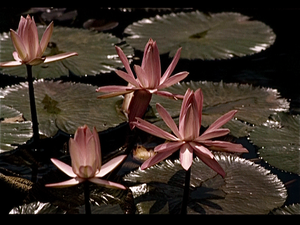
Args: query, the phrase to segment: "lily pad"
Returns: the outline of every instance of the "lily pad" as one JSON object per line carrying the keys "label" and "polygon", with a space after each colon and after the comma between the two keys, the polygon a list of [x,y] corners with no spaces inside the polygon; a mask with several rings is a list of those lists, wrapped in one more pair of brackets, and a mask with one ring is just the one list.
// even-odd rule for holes
{"label": "lily pad", "polygon": [[[40,133],[48,137],[54,136],[59,129],[73,135],[78,127],[86,124],[90,127],[96,126],[97,131],[102,131],[118,125],[126,120],[125,116],[118,111],[118,105],[122,98],[120,96],[112,98],[100,100],[96,98],[99,94],[94,90],[98,87],[79,83],[65,82],[65,83],[58,81],[57,82],[40,80],[34,82],[34,87],[38,120]],[[31,120],[30,107],[28,93],[28,87],[27,83],[21,83],[20,85],[16,85],[0,90],[0,94],[4,96],[1,102],[6,105],[22,112],[24,116],[27,120]]]}
{"label": "lily pad", "polygon": [[[197,213],[204,214],[266,214],[273,209],[283,205],[287,196],[287,192],[283,184],[277,177],[262,167],[248,160],[231,155],[217,154],[216,159],[223,168],[226,173],[225,179],[223,178],[207,166],[199,159],[195,157],[191,170],[190,193],[188,204],[188,213],[193,214]],[[130,188],[132,192],[138,213],[145,214],[151,213],[176,214],[180,212],[183,190],[185,172],[182,168],[179,160],[166,160],[145,170],[138,170],[126,175],[123,179],[130,183]]]}
{"label": "lily pad", "polygon": [[[123,65],[116,52],[114,46],[117,45],[122,48],[126,56],[131,57],[133,54],[133,49],[127,44],[123,42],[118,38],[108,33],[99,33],[83,29],[62,27],[55,27],[49,43],[44,55],[47,56],[65,52],[77,52],[78,56],[63,60],[47,64],[41,64],[33,67],[33,76],[37,78],[57,78],[63,75],[69,75],[69,71],[79,76],[88,75],[94,75],[113,71],[117,68],[123,68]],[[13,61],[12,52],[15,51],[9,33],[2,33],[0,36],[0,49],[1,61]],[[20,67],[0,68],[0,71],[5,74],[21,76],[22,77],[26,77],[27,75],[25,66],[18,66]],[[38,27],[39,36],[41,37],[46,27],[42,26]]]}
{"label": "lily pad", "polygon": [[4,105],[1,100],[0,111],[0,153],[6,151],[15,149],[18,145],[25,144],[32,136],[32,125],[31,121],[25,121],[21,113],[18,111],[12,108],[5,105]]}
{"label": "lily pad", "polygon": [[[224,127],[229,128],[234,136],[238,137],[247,136],[249,132],[253,129],[253,126],[262,124],[275,111],[285,111],[289,108],[289,104],[286,99],[280,98],[280,95],[276,89],[254,87],[248,84],[244,85],[236,83],[227,83],[219,82],[219,83],[204,81],[196,82],[193,81],[189,82],[183,82],[164,89],[174,93],[183,95],[188,88],[194,90],[201,88],[203,95],[203,109],[202,126],[208,126],[214,122],[217,118],[231,110],[238,110],[238,112],[233,120],[224,125]],[[156,112],[155,105],[158,101],[174,118],[179,117],[180,110],[182,101],[176,101],[160,97],[160,96],[153,95],[152,100],[150,103],[158,119],[160,115]]]}
{"label": "lily pad", "polygon": [[271,115],[269,119],[264,123],[260,126],[257,126],[250,134],[250,140],[256,145],[260,147],[259,152],[260,157],[261,157],[271,165],[283,170],[295,173],[300,174],[300,141],[299,137],[300,131],[300,115],[291,115],[282,112]]}
{"label": "lily pad", "polygon": [[126,40],[130,45],[139,50],[143,50],[145,44],[150,37],[158,43],[161,54],[169,52],[169,56],[173,57],[179,47],[183,47],[181,58],[192,59],[212,60],[217,59],[228,59],[234,57],[240,57],[257,53],[267,48],[274,43],[276,36],[271,28],[262,22],[253,20],[249,17],[239,13],[227,12],[211,14],[207,14],[197,11],[187,13],[183,12],[177,14],[173,13],[166,15],[143,19],[127,27],[124,32],[129,35]]}
{"label": "lily pad", "polygon": [[277,215],[300,215],[300,205],[298,202],[297,204],[293,204],[288,206],[285,206],[281,208],[279,208],[271,212],[272,214]]}

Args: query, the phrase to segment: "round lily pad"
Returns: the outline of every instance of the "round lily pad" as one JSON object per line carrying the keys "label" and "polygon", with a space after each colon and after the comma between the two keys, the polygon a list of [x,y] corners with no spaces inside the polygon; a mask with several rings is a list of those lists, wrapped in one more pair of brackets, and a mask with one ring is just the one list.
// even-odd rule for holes
{"label": "round lily pad", "polygon": [[18,111],[12,108],[5,105],[4,106],[1,100],[0,111],[0,153],[3,152],[15,149],[18,145],[23,144],[25,144],[32,136],[32,125],[31,121],[25,121],[21,113]]}
{"label": "round lily pad", "polygon": [[211,60],[218,59],[228,59],[234,57],[240,57],[257,53],[267,48],[274,43],[276,36],[271,28],[262,22],[253,20],[247,16],[243,15],[239,13],[227,12],[211,14],[206,14],[198,11],[190,12],[173,13],[166,15],[143,19],[127,27],[124,32],[129,35],[126,40],[130,45],[139,50],[142,50],[150,37],[158,43],[160,54],[169,52],[169,56],[173,57],[179,47],[183,48],[180,58],[193,59]]}
{"label": "round lily pad", "polygon": [[300,115],[291,115],[282,112],[271,115],[269,119],[264,123],[260,126],[255,127],[255,128],[250,134],[250,140],[256,145],[260,147],[259,152],[260,157],[261,157],[271,165],[277,168],[291,172],[295,173],[300,174],[300,141],[299,137],[300,131]]}
{"label": "round lily pad", "polygon": [[[96,98],[99,94],[95,91],[97,87],[92,85],[77,83],[67,82],[38,80],[34,82],[34,87],[39,128],[40,133],[48,137],[54,136],[59,129],[70,134],[74,134],[77,128],[86,124],[90,127],[95,126],[98,132],[118,125],[126,120],[125,116],[118,110],[119,102],[123,100],[120,96],[112,98],[100,100]],[[27,120],[31,120],[31,117],[27,83],[22,83],[19,85],[15,85],[11,87],[7,87],[1,90],[0,91],[4,97],[1,101],[4,104],[22,112],[24,116]]]}
{"label": "round lily pad", "polygon": [[[190,194],[188,204],[188,213],[193,214],[197,213],[204,214],[266,214],[273,209],[283,205],[287,196],[287,192],[283,184],[277,177],[262,167],[248,160],[227,154],[218,154],[214,156],[227,175],[223,178],[207,166],[199,159],[195,158],[191,168]],[[145,214],[151,213],[172,214],[176,214],[180,212],[184,185],[185,172],[182,168],[179,160],[166,160],[145,170],[137,170],[125,176],[123,179],[130,183],[130,188],[132,192],[138,213]]]}
{"label": "round lily pad", "polygon": [[[238,137],[247,136],[249,132],[253,129],[253,125],[259,125],[266,121],[269,115],[276,111],[285,111],[289,108],[289,104],[286,99],[280,98],[280,95],[276,89],[254,87],[248,84],[244,85],[236,83],[227,83],[219,82],[219,83],[204,81],[196,82],[193,81],[189,82],[182,82],[167,88],[165,90],[178,94],[184,94],[187,89],[189,88],[193,90],[201,89],[203,93],[203,107],[202,126],[208,126],[221,116],[231,110],[238,110],[238,113],[236,114],[234,119],[224,125],[226,127],[230,129],[232,134]],[[156,116],[159,117],[159,114],[156,112],[155,105],[158,101],[174,118],[179,117],[182,100],[172,100],[153,95],[152,100],[150,103]]]}
{"label": "round lily pad", "polygon": [[298,203],[296,204],[291,204],[291,205],[280,208],[277,209],[271,212],[272,214],[277,215],[300,215],[300,204]]}
{"label": "round lily pad", "polygon": [[[94,75],[113,71],[117,68],[123,68],[123,65],[117,54],[114,46],[117,45],[121,47],[127,57],[131,57],[133,54],[133,49],[127,44],[123,42],[118,38],[108,33],[100,33],[83,29],[62,27],[55,27],[49,43],[44,55],[48,56],[66,52],[77,52],[78,56],[47,64],[41,64],[33,67],[33,76],[37,78],[57,78],[63,75],[69,75],[69,71],[79,76],[88,75]],[[9,61],[14,60],[12,56],[12,52],[15,51],[9,33],[2,33],[0,36],[0,49],[1,61]],[[26,67],[22,65],[22,66],[7,68],[0,68],[1,73],[25,77],[27,76]],[[41,37],[46,27],[42,26],[38,27],[39,36]]]}

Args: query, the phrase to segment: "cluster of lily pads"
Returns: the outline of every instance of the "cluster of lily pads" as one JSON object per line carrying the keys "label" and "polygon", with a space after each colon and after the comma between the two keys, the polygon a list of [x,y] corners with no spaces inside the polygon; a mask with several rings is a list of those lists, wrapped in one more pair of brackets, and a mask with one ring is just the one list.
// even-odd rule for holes
{"label": "cluster of lily pads", "polygon": [[[150,37],[157,42],[160,54],[168,53],[171,58],[176,57],[178,47],[182,49],[180,59],[197,60],[222,60],[254,54],[266,49],[274,43],[276,36],[270,27],[259,21],[254,21],[238,13],[218,13],[209,15],[198,11],[175,13],[143,19],[128,26],[124,31],[126,37],[122,40],[110,34],[76,28],[55,27],[44,56],[51,56],[68,52],[77,52],[78,56],[47,64],[40,64],[33,67],[33,75],[36,80],[33,83],[40,137],[52,138],[59,132],[72,136],[80,126],[94,127],[101,133],[117,127],[128,121],[128,117],[122,111],[124,96],[120,95],[104,99],[98,99],[99,94],[95,90],[100,87],[89,84],[61,81],[60,77],[71,73],[78,76],[97,75],[123,69],[123,63],[116,51],[115,45],[122,50],[131,64],[135,50],[143,50]],[[163,90],[183,96],[188,89],[195,91],[200,88],[203,94],[202,127],[206,128],[224,114],[231,110],[237,110],[235,117],[222,127],[230,129],[232,138],[246,137],[259,148],[259,155],[272,166],[299,175],[299,137],[300,116],[288,114],[289,104],[275,89],[255,87],[247,84],[201,81],[188,81],[178,83]],[[287,197],[286,188],[276,175],[251,161],[241,158],[241,154],[217,153],[213,151],[216,160],[227,174],[223,177],[205,165],[198,157],[194,158],[191,168],[190,194],[187,206],[187,213],[226,214],[266,214],[270,212],[299,212],[299,204],[281,208]],[[100,190],[93,186],[91,196],[93,200],[92,212],[105,213],[111,212],[124,213],[124,206],[118,207],[132,193],[133,203],[137,213],[180,213],[185,174],[178,159],[170,158],[145,170],[138,168],[141,163],[154,154],[153,149],[161,139],[153,141],[146,141],[150,147],[145,144],[135,144],[129,152],[128,158],[121,167],[121,171],[129,167],[128,172],[120,172],[120,182],[129,189],[112,192],[105,189]],[[33,135],[30,104],[27,81],[0,89],[0,153],[4,155],[17,150],[21,146],[29,142]],[[182,101],[167,98],[157,95],[153,95],[146,113],[143,119],[171,133],[154,105],[159,102],[166,110],[178,125]],[[67,213],[69,208],[53,202],[45,203],[40,199],[30,201],[12,209],[10,213]],[[12,61],[12,53],[15,49],[9,33],[3,32],[0,36],[0,49],[1,61]],[[15,76],[26,77],[26,66],[0,68],[1,73]],[[64,195],[72,196],[71,192],[80,194],[83,190],[79,188],[53,194],[59,198]],[[39,25],[38,31],[41,38],[46,26]],[[139,135],[135,128],[129,135]],[[79,206],[78,201],[69,204]],[[147,140],[155,137],[148,134]],[[77,212],[84,212],[80,206]],[[201,80],[201,68],[198,79]],[[107,204],[107,212],[105,208],[103,202]],[[143,149],[140,154],[137,149]],[[130,163],[138,165],[132,167]]]}

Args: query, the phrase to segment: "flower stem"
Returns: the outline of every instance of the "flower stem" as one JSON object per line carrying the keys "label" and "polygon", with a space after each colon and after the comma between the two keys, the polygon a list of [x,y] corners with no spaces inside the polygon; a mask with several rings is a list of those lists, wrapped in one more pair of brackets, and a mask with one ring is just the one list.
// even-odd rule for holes
{"label": "flower stem", "polygon": [[84,190],[85,206],[85,213],[89,215],[91,214],[91,209],[89,201],[90,196],[88,195],[90,194],[89,189],[89,183],[90,182],[86,181],[84,183]]}
{"label": "flower stem", "polygon": [[30,65],[26,65],[27,71],[27,75],[29,90],[30,107],[31,111],[31,118],[32,122],[34,143],[38,144],[39,142],[39,133],[37,116],[35,100],[33,83],[32,70],[32,66]]}
{"label": "flower stem", "polygon": [[182,203],[181,213],[182,215],[186,215],[187,213],[187,207],[189,196],[190,180],[191,171],[191,167],[186,171],[185,180],[184,191]]}

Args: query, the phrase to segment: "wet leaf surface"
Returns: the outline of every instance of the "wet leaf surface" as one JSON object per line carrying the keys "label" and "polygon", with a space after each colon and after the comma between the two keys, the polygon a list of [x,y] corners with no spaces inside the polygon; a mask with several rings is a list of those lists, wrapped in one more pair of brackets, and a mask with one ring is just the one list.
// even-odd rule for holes
{"label": "wet leaf surface", "polygon": [[266,161],[271,165],[283,170],[295,173],[300,174],[300,141],[299,137],[300,131],[300,115],[290,115],[286,113],[281,112],[271,115],[267,121],[261,125],[256,127],[250,134],[250,139],[253,143],[259,147],[259,155]]}
{"label": "wet leaf surface", "polygon": [[228,59],[234,57],[240,57],[257,53],[267,48],[274,43],[276,36],[270,27],[262,22],[253,20],[239,13],[226,12],[211,14],[207,14],[197,11],[186,13],[182,12],[177,14],[173,13],[165,15],[142,19],[128,26],[124,32],[129,35],[126,39],[128,43],[138,50],[142,50],[150,37],[158,43],[160,54],[169,53],[169,57],[173,57],[179,47],[184,47],[180,57],[188,59],[201,59],[205,60],[224,59]]}
{"label": "wet leaf surface", "polygon": [[[271,210],[282,205],[287,197],[287,192],[282,182],[274,175],[267,170],[247,160],[231,155],[217,154],[216,159],[226,172],[226,175],[224,179],[208,167],[197,158],[193,161],[190,187],[190,196],[188,204],[188,214],[198,213],[203,214],[266,214]],[[125,176],[123,179],[128,182],[131,190],[133,194],[138,213],[145,214],[151,213],[174,214],[180,213],[182,197],[185,172],[181,166],[179,160],[167,160],[145,170],[136,170]]]}
{"label": "wet leaf surface", "polygon": [[[94,90],[98,87],[79,83],[46,81],[40,80],[34,83],[37,113],[40,133],[48,137],[54,136],[59,129],[69,134],[74,134],[77,127],[82,126],[86,124],[90,127],[95,126],[98,132],[118,125],[126,120],[125,116],[120,112],[118,110],[118,104],[122,97],[117,97],[101,100],[97,99],[98,93]],[[6,96],[1,100],[3,104],[7,104],[8,106],[21,111],[26,119],[27,120],[31,120],[30,108],[27,83],[23,83],[0,90],[1,94]]]}

